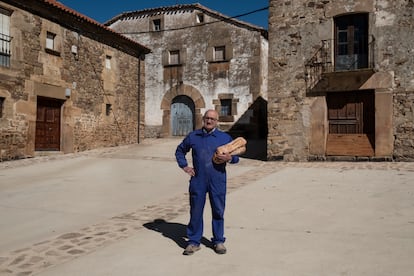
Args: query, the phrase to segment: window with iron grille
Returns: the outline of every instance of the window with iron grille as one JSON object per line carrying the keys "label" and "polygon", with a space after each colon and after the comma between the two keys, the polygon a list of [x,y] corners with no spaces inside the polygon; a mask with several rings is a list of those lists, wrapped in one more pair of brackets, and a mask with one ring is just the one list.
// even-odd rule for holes
{"label": "window with iron grille", "polygon": [[0,66],[6,67],[10,67],[10,58],[11,54],[10,47],[11,38],[10,33],[10,18],[11,12],[7,10],[0,7]]}

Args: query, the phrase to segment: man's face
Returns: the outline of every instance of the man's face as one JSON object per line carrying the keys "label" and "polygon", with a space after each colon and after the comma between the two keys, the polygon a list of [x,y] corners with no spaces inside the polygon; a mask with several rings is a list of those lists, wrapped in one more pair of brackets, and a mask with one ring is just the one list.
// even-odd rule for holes
{"label": "man's face", "polygon": [[210,131],[216,127],[217,125],[218,120],[218,116],[217,112],[213,111],[209,111],[204,115],[203,120],[203,124],[204,128],[208,131]]}

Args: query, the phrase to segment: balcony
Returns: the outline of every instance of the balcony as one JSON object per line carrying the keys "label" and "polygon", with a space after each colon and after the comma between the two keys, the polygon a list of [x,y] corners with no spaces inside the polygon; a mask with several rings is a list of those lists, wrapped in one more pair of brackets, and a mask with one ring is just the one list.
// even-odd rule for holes
{"label": "balcony", "polygon": [[361,45],[362,52],[357,54],[340,55],[336,54],[335,45],[335,40],[322,40],[321,45],[314,55],[305,64],[305,72],[306,88],[308,93],[312,93],[332,91],[339,91],[356,90],[374,73],[375,61],[374,56],[375,44],[375,40],[372,35],[365,45]]}

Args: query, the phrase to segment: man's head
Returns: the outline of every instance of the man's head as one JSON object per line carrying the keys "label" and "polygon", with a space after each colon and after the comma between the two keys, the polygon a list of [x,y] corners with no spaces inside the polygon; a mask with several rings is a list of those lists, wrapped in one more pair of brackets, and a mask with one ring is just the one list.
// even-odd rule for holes
{"label": "man's head", "polygon": [[206,111],[203,117],[203,126],[208,132],[212,130],[217,127],[218,121],[218,115],[217,111],[211,109]]}

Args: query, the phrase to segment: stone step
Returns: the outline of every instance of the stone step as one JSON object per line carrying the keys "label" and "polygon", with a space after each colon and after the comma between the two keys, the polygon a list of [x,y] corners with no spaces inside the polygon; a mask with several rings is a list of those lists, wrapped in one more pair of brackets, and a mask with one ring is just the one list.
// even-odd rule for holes
{"label": "stone step", "polygon": [[35,157],[46,156],[52,156],[63,155],[65,154],[61,151],[35,151],[34,155]]}

